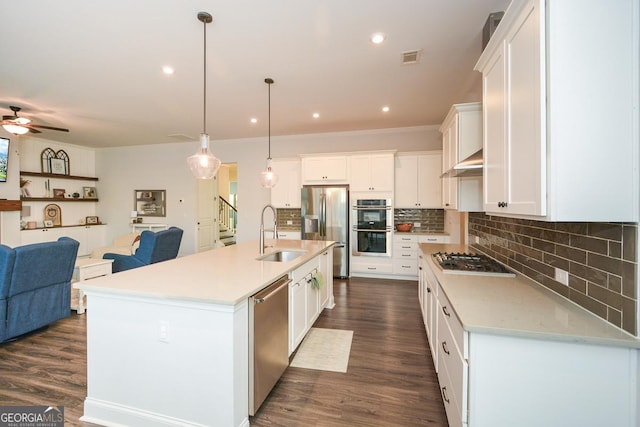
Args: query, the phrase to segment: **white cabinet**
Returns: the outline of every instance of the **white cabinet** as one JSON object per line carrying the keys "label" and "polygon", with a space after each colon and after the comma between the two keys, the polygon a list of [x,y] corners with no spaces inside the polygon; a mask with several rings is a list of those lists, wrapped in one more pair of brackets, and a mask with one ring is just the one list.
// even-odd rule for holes
{"label": "white cabinet", "polygon": [[372,154],[354,155],[350,156],[350,165],[349,182],[351,191],[369,192],[378,191],[392,192],[394,189],[394,157],[393,153],[382,153],[380,154]]}
{"label": "white cabinet", "polygon": [[301,208],[301,164],[300,160],[272,159],[272,167],[273,171],[278,174],[279,178],[278,182],[275,186],[271,188],[271,204],[277,208]]}
{"label": "white cabinet", "polygon": [[391,275],[393,272],[393,268],[392,259],[389,257],[367,256],[352,255],[350,261],[350,271],[354,277],[376,277],[380,275]]}
{"label": "white cabinet", "polygon": [[79,242],[78,257],[89,255],[93,249],[107,245],[106,238],[106,225],[86,225],[82,226],[72,226],[21,230],[21,240],[23,245],[43,242],[54,241],[63,236],[71,238]]}
{"label": "white cabinet", "polygon": [[[479,102],[474,103],[456,104],[452,106],[440,129],[443,136],[442,173],[450,172],[455,165],[482,149],[482,108]],[[452,209],[462,211],[482,211],[482,176],[442,176],[442,205],[446,209]]]}
{"label": "white cabinet", "polygon": [[512,2],[476,66],[482,73],[484,137],[484,210],[489,213],[551,221],[638,221],[638,159],[637,152],[639,61],[637,42],[639,35],[637,5],[634,1],[605,2],[570,0],[520,0]]}
{"label": "white cabinet", "polygon": [[395,234],[393,238],[393,255],[392,259],[393,269],[393,274],[400,276],[408,276],[407,279],[416,279],[418,275],[418,239],[417,235],[401,234]]}
{"label": "white cabinet", "polygon": [[[330,249],[291,272],[292,281],[289,286],[289,356],[296,349],[319,316],[322,310],[327,307],[333,307],[333,299],[332,254],[334,249]],[[318,278],[320,272],[322,279],[318,287],[313,287],[311,279],[314,277]]]}
{"label": "white cabinet", "polygon": [[303,157],[301,161],[302,179],[302,184],[319,184],[348,183],[348,176],[347,157],[343,155],[328,156],[323,156]]}
{"label": "white cabinet", "polygon": [[397,208],[409,208],[438,209],[442,207],[442,189],[440,181],[442,152],[426,152],[424,153],[399,153],[395,158],[395,199],[394,206]]}

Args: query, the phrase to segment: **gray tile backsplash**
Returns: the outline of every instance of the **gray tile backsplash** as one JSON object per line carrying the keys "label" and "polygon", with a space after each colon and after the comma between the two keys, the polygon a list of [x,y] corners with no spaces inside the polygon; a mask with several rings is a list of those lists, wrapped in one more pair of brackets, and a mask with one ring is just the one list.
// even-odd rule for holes
{"label": "gray tile backsplash", "polygon": [[403,223],[420,223],[420,227],[413,230],[444,232],[444,220],[445,218],[444,209],[406,209],[396,208],[394,211],[394,226]]}
{"label": "gray tile backsplash", "polygon": [[[480,237],[480,243],[471,245],[556,292],[566,297],[613,324],[637,336],[638,328],[636,316],[638,306],[636,255],[638,248],[638,223],[558,223],[506,218],[477,213],[469,213],[469,235]],[[569,287],[555,280],[555,267],[569,272]]]}
{"label": "gray tile backsplash", "polygon": [[[277,220],[277,224],[278,228],[283,230],[288,229],[292,229],[301,230],[301,208],[276,208]],[[291,221],[291,224],[287,223]]]}

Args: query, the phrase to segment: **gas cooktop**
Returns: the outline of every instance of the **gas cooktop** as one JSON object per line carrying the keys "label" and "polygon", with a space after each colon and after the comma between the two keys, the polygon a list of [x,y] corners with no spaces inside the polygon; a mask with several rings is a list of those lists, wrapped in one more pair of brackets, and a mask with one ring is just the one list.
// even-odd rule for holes
{"label": "gas cooktop", "polygon": [[508,277],[515,277],[516,274],[507,269],[504,265],[486,255],[473,253],[449,253],[439,252],[432,255],[435,261],[440,267],[444,273],[451,274],[463,274]]}

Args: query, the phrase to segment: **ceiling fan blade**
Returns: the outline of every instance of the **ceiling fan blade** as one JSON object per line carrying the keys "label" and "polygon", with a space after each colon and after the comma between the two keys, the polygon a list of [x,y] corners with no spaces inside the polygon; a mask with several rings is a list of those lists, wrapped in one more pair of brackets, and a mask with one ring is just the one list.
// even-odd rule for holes
{"label": "ceiling fan blade", "polygon": [[29,132],[34,133],[42,133],[42,132],[29,126],[29,128],[28,126]]}
{"label": "ceiling fan blade", "polygon": [[42,125],[30,124],[24,127],[34,128],[38,128],[50,130],[60,131],[65,132],[69,132],[69,129],[54,127]]}

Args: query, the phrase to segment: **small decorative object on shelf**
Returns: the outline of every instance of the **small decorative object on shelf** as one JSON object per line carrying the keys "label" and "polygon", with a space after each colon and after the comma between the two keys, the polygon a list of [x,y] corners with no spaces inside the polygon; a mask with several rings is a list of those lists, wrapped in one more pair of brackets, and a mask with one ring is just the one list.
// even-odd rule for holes
{"label": "small decorative object on shelf", "polygon": [[70,175],[70,160],[68,154],[63,150],[59,150],[56,152],[50,148],[45,148],[41,154],[41,168],[43,173],[57,174],[62,175]]}
{"label": "small decorative object on shelf", "polygon": [[53,189],[53,197],[56,198],[64,198],[65,196],[65,189]]}
{"label": "small decorative object on shelf", "polygon": [[87,199],[96,199],[97,197],[97,192],[95,187],[83,187],[83,197]]}
{"label": "small decorative object on shelf", "polygon": [[30,197],[30,193],[27,187],[30,183],[32,181],[21,178],[20,179],[20,184],[21,192],[21,196],[26,197]]}
{"label": "small decorative object on shelf", "polygon": [[85,222],[85,223],[89,225],[94,224],[99,224],[99,217],[97,216],[87,216]]}
{"label": "small decorative object on shelf", "polygon": [[61,215],[61,208],[56,204],[47,204],[44,209],[44,220],[51,220],[53,226],[62,226]]}
{"label": "small decorative object on shelf", "polygon": [[53,227],[54,225],[52,220],[44,220],[43,225],[44,223],[44,227]]}

